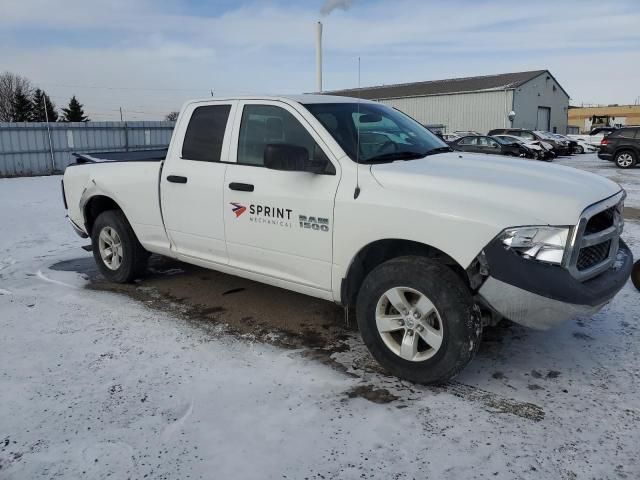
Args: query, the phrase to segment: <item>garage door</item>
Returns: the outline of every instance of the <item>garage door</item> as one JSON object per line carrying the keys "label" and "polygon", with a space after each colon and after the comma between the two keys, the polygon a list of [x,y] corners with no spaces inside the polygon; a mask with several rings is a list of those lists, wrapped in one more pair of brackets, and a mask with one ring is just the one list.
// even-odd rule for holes
{"label": "garage door", "polygon": [[537,125],[536,129],[544,131],[550,131],[550,107],[538,107],[537,118]]}

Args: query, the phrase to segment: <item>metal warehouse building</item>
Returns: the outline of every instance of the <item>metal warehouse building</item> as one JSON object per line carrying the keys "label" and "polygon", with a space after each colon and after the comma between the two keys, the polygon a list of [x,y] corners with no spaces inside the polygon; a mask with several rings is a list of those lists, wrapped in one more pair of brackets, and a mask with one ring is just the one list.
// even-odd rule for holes
{"label": "metal warehouse building", "polygon": [[[378,101],[399,109],[425,125],[443,125],[448,133],[458,130],[474,130],[484,134],[494,128],[524,128],[566,133],[569,98],[567,93],[548,70],[532,71],[391,85],[325,92],[327,94],[356,97]],[[508,118],[511,111],[516,112],[513,121]]]}

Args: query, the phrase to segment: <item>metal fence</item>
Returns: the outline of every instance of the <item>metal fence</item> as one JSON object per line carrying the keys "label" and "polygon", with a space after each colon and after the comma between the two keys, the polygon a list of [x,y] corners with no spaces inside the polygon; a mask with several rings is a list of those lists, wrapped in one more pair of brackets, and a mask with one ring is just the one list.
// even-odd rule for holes
{"label": "metal fence", "polygon": [[134,122],[82,122],[60,123],[36,123],[24,122],[12,123],[0,122],[0,177],[49,175],[63,172],[67,165],[74,162],[73,152],[130,151],[166,148],[169,144],[175,122],[161,121],[138,121]]}

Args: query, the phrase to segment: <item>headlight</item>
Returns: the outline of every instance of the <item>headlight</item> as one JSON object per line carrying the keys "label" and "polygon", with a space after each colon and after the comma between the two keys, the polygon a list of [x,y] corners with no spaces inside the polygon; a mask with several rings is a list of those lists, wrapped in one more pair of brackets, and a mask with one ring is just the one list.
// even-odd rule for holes
{"label": "headlight", "polygon": [[561,264],[569,235],[569,228],[563,227],[531,226],[506,229],[501,235],[501,239],[502,243],[506,248],[515,252],[524,257],[554,264]]}

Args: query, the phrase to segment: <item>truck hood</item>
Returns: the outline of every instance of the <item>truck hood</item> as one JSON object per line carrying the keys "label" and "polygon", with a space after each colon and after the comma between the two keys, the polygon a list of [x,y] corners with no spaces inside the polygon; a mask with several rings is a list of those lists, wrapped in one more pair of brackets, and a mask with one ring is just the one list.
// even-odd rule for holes
{"label": "truck hood", "polygon": [[430,209],[430,205],[445,206],[446,215],[462,216],[475,215],[475,220],[498,224],[508,222],[510,226],[529,224],[574,225],[585,208],[617,193],[622,189],[619,185],[603,177],[576,169],[542,162],[509,157],[455,152],[448,152],[416,160],[402,161],[371,166],[372,175],[384,189],[396,190],[411,197],[411,201],[424,204],[422,209]]}

